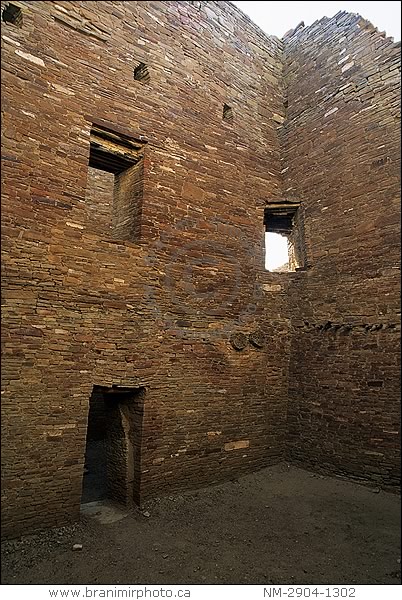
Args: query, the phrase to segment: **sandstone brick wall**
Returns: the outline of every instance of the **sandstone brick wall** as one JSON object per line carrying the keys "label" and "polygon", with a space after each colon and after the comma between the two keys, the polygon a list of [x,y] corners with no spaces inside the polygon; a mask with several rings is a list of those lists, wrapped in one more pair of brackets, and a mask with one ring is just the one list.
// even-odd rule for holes
{"label": "sandstone brick wall", "polygon": [[[3,427],[3,534],[8,535],[76,518],[79,509],[89,401],[94,385],[107,386],[145,387],[141,458],[141,496],[146,497],[167,490],[189,488],[221,480],[281,459],[284,446],[289,346],[285,285],[275,283],[273,292],[262,289],[271,279],[264,271],[263,212],[266,201],[280,196],[280,154],[276,115],[283,115],[281,41],[266,36],[233,6],[220,2],[17,2],[24,12],[21,27],[2,24],[3,74],[3,391],[2,395]],[[94,122],[145,143],[141,234],[137,243],[113,239],[108,201],[111,180],[88,169],[90,130]],[[229,340],[234,333],[248,334],[264,330],[268,341],[260,348],[247,341],[243,350],[236,350]],[[150,81],[135,81],[133,73],[139,63],[146,63]],[[233,121],[223,121],[223,104],[232,107]]]}
{"label": "sandstone brick wall", "polygon": [[400,218],[400,47],[359,16],[340,13],[335,17],[301,29],[284,38],[284,74],[288,109],[282,132],[284,175],[284,194],[302,201],[307,262],[311,267],[293,280],[289,298],[293,306],[289,404],[289,456],[303,464],[364,479],[370,478],[387,485],[398,484],[400,471],[399,452],[399,417],[400,253],[399,228]]}
{"label": "sandstone brick wall", "polygon": [[[2,25],[3,111],[2,189],[3,253],[2,511],[3,533],[10,536],[77,518],[80,503],[89,402],[94,386],[144,388],[141,432],[133,430],[136,499],[211,484],[284,458],[288,438],[291,457],[302,463],[394,483],[396,475],[396,356],[397,330],[396,245],[397,142],[395,120],[397,101],[394,74],[398,50],[389,40],[358,26],[356,19],[344,15],[279,40],[266,36],[232,5],[224,2],[60,2],[16,2],[22,9],[22,23]],[[117,239],[115,175],[88,167],[92,124],[143,145],[143,162],[131,196],[137,209],[129,215],[136,235]],[[294,273],[264,272],[264,209],[269,202],[301,200],[295,242],[304,267]]]}
{"label": "sandstone brick wall", "polygon": [[109,173],[101,170],[89,167],[88,169],[87,188],[85,199],[85,203],[88,216],[88,224],[91,228],[93,232],[101,236],[109,237],[113,237],[113,205],[115,177],[113,173]]}

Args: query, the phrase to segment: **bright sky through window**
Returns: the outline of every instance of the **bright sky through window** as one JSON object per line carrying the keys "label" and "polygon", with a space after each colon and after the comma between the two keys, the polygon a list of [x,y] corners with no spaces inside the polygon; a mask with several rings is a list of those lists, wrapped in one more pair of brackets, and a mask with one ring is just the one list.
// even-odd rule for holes
{"label": "bright sky through window", "polygon": [[289,259],[288,252],[288,241],[286,237],[276,233],[266,232],[265,235],[265,268],[270,271],[282,266],[287,263]]}

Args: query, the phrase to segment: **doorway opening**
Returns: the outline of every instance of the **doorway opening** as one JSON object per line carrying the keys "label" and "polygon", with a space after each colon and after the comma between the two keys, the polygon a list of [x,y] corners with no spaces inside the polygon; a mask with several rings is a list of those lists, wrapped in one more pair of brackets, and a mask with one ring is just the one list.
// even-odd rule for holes
{"label": "doorway opening", "polygon": [[140,459],[143,413],[145,391],[144,387],[135,388],[94,386],[90,399],[89,408],[84,471],[81,504],[110,499],[126,506],[139,502],[140,494]]}

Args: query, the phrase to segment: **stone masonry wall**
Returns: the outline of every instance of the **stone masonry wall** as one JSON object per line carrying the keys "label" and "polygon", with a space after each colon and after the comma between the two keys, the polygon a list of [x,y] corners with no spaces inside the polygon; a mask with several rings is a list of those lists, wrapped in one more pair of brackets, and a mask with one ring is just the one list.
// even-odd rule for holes
{"label": "stone masonry wall", "polygon": [[400,310],[400,179],[400,47],[359,16],[341,13],[330,19],[324,19],[309,27],[301,28],[284,38],[285,80],[288,109],[282,132],[284,179],[284,196],[302,201],[308,269],[292,281],[289,299],[293,307],[289,402],[289,457],[304,465],[372,481],[388,486],[398,485],[400,472],[400,372],[399,368]]}
{"label": "stone masonry wall", "polygon": [[115,177],[113,173],[109,173],[101,170],[89,167],[87,179],[87,192],[85,198],[85,203],[89,221],[91,221],[91,228],[101,236],[113,237],[113,201]]}
{"label": "stone masonry wall", "polygon": [[[3,535],[13,535],[77,518],[80,502],[89,401],[93,386],[145,387],[139,496],[143,497],[213,483],[282,459],[284,450],[289,346],[286,286],[289,282],[264,272],[263,215],[265,203],[280,196],[280,155],[277,119],[283,117],[281,41],[266,36],[232,5],[223,2],[16,2],[22,8],[22,25],[2,24],[3,241],[2,524]],[[93,123],[144,143],[141,235],[136,243],[111,237],[111,178],[88,169],[91,127]],[[134,80],[134,69],[144,62],[149,78]],[[223,120],[223,104],[232,107],[233,120]]]}
{"label": "stone masonry wall", "polygon": [[[343,14],[289,34],[282,41],[266,36],[231,4],[224,2],[14,2],[22,11],[22,22],[2,26],[2,269],[3,378],[2,383],[2,534],[12,535],[76,519],[80,504],[89,403],[94,386],[141,388],[141,432],[134,428],[130,442],[135,450],[135,499],[216,483],[288,457],[302,464],[394,485],[397,477],[397,444],[398,242],[398,48],[358,17]],[[130,213],[130,240],[117,238],[115,224],[125,219],[124,202],[116,195],[115,176],[89,167],[91,126],[140,142],[144,150],[140,176],[134,181],[135,211]],[[296,247],[303,255],[303,268],[293,273],[269,273],[264,270],[264,207],[285,200],[299,201]]]}

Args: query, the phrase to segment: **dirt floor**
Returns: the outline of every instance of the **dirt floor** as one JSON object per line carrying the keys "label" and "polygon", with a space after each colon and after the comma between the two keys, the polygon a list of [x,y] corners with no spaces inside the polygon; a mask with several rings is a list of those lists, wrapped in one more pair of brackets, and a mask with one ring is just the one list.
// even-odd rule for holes
{"label": "dirt floor", "polygon": [[[2,584],[297,584],[400,584],[400,498],[395,495],[341,480],[321,476],[282,464],[219,486],[149,502],[143,510],[126,513],[110,505],[88,504],[81,522],[74,526],[48,531],[37,535],[2,543]],[[73,544],[82,544],[82,550],[73,551]]]}

